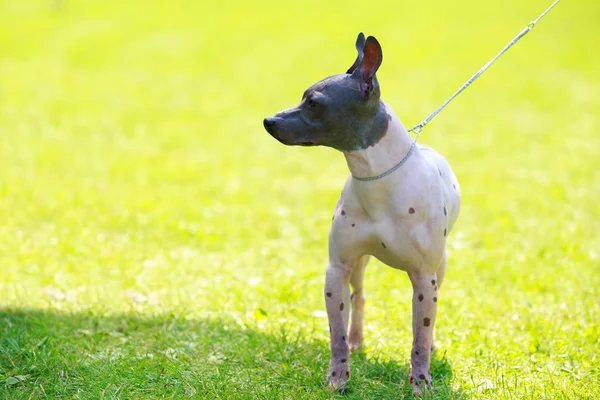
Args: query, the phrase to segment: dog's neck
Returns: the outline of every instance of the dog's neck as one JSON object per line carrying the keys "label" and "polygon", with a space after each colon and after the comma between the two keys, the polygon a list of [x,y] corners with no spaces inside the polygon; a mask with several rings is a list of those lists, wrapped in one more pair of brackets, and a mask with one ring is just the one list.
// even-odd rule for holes
{"label": "dog's neck", "polygon": [[344,152],[348,167],[352,175],[356,177],[369,177],[376,176],[387,171],[399,162],[408,152],[412,143],[412,140],[406,129],[394,113],[391,108],[383,103],[390,118],[387,130],[384,136],[374,145],[362,150],[348,152]]}

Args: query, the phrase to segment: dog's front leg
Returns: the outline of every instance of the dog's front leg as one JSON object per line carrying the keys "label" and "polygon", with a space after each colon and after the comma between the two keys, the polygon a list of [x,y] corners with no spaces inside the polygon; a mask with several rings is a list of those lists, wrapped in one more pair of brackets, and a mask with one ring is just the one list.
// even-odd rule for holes
{"label": "dog's front leg", "polygon": [[411,369],[410,382],[413,386],[415,392],[420,393],[423,389],[432,387],[432,380],[430,372],[430,355],[433,342],[433,331],[437,311],[438,293],[437,273],[426,273],[416,272],[414,273],[409,273],[413,288],[413,345],[411,355]]}
{"label": "dog's front leg", "polygon": [[327,269],[325,287],[325,299],[330,331],[330,345],[331,353],[330,364],[327,378],[330,388],[337,389],[343,389],[350,376],[349,365],[349,347],[347,341],[348,323],[350,303],[349,288],[349,279],[351,271],[348,265],[331,263]]}

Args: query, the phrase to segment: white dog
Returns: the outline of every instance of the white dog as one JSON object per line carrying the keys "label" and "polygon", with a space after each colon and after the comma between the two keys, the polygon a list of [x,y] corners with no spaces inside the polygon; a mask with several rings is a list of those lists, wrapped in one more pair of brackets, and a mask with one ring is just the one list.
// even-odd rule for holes
{"label": "white dog", "polygon": [[[332,388],[343,388],[350,377],[349,352],[360,348],[363,338],[363,320],[365,297],[363,287],[364,272],[371,254],[389,266],[408,272],[413,288],[413,339],[410,382],[417,393],[433,384],[430,372],[430,353],[433,347],[433,333],[440,287],[444,278],[446,263],[446,240],[458,216],[461,198],[458,181],[446,160],[431,148],[414,144],[406,129],[390,108],[380,98],[379,85],[375,74],[382,61],[381,47],[374,37],[365,38],[361,32],[356,43],[358,57],[347,73],[326,78],[307,89],[300,104],[264,120],[264,126],[271,135],[286,145],[325,145],[343,152],[351,174],[346,183],[336,208],[329,237],[329,265],[326,273],[325,298],[330,328],[331,359],[327,380]],[[350,302],[352,306],[351,324],[348,331]],[[349,284],[354,291],[350,297]]]}

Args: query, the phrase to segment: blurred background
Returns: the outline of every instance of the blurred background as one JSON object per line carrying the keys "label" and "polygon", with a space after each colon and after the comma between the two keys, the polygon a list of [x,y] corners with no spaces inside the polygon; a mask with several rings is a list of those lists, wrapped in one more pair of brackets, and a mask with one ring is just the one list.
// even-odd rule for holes
{"label": "blurred background", "polygon": [[[327,326],[321,297],[327,254],[327,235],[332,212],[348,172],[342,155],[331,149],[283,147],[263,130],[262,118],[299,102],[303,91],[318,79],[346,71],[356,57],[354,43],[359,31],[378,37],[385,57],[378,73],[382,96],[408,128],[421,121],[544,9],[551,1],[477,1],[365,2],[183,1],[0,1],[0,306],[7,310],[33,310],[42,323],[65,313],[146,317],[167,314],[187,319],[229,321],[236,327],[274,335],[285,325],[303,342],[318,341],[313,352],[299,355],[317,383],[327,363]],[[436,330],[456,377],[447,385],[490,396],[536,393],[553,382],[563,382],[563,394],[593,397],[600,368],[598,358],[600,189],[600,2],[565,0],[424,130],[420,140],[444,154],[454,168],[463,190],[463,210],[449,242],[450,261]],[[404,275],[373,261],[367,273],[367,355],[384,360],[406,361],[410,346],[410,284]],[[242,357],[243,349],[223,341],[218,354]],[[500,376],[517,376],[526,381],[502,386]],[[209,354],[208,350],[196,349],[189,363]],[[13,325],[27,318],[6,314]],[[388,382],[404,381],[403,371]],[[5,375],[14,369],[5,359]]]}

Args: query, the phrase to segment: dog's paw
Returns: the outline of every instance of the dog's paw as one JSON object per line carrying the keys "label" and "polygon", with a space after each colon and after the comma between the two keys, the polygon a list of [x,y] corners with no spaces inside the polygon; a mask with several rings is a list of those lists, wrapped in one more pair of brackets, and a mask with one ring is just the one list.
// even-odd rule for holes
{"label": "dog's paw", "polygon": [[362,337],[358,335],[354,335],[351,333],[348,341],[349,347],[350,352],[355,352],[363,348],[363,339]]}
{"label": "dog's paw", "polygon": [[409,384],[413,387],[413,393],[417,396],[421,396],[425,392],[429,391],[433,391],[433,384],[430,373],[420,374],[415,374],[411,373],[409,380]]}
{"label": "dog's paw", "polygon": [[330,390],[335,390],[342,391],[346,389],[346,384],[350,378],[349,359],[341,359],[333,362],[329,369],[327,380],[327,384]]}

